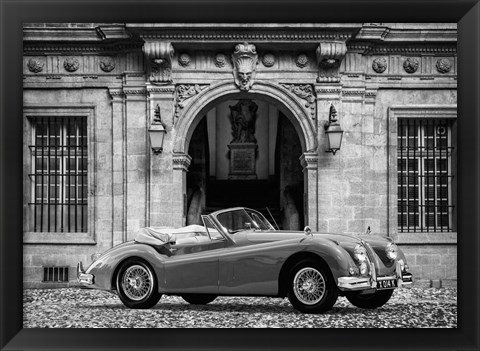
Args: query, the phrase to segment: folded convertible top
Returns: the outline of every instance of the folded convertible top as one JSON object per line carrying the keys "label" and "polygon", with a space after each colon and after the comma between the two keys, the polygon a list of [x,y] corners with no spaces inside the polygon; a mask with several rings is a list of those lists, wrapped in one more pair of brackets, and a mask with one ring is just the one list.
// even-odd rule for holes
{"label": "folded convertible top", "polygon": [[175,228],[159,228],[147,227],[139,229],[136,234],[135,238],[135,242],[147,244],[152,245],[163,245],[174,240],[175,242],[174,238],[193,236],[200,234],[201,235],[208,235],[205,228],[200,225],[190,225],[185,227]]}

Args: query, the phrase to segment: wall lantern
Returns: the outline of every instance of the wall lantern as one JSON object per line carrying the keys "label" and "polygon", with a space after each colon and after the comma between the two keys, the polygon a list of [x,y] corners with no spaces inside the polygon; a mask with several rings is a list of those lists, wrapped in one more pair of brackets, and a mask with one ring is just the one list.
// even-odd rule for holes
{"label": "wall lantern", "polygon": [[325,132],[327,136],[328,147],[326,152],[332,152],[334,156],[336,152],[340,149],[343,135],[343,131],[340,126],[337,120],[337,112],[335,108],[332,103],[330,108],[329,117],[329,122],[325,126]]}
{"label": "wall lantern", "polygon": [[165,127],[161,120],[160,112],[160,108],[158,103],[154,111],[154,117],[151,126],[148,131],[150,138],[151,147],[154,154],[160,154],[163,150],[163,146],[164,138],[166,131]]}

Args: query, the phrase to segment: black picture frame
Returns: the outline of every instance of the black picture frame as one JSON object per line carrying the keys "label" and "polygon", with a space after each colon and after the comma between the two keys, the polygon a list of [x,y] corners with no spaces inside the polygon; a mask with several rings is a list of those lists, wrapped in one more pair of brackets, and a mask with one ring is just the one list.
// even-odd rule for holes
{"label": "black picture frame", "polygon": [[[358,0],[300,1],[262,0],[256,2],[235,0],[139,1],[129,0],[106,1],[74,0],[54,1],[38,0],[22,1],[0,0],[1,51],[0,70],[1,85],[0,154],[1,169],[0,208],[0,248],[1,252],[0,301],[0,349],[5,350],[68,350],[138,349],[160,350],[221,349],[248,350],[315,349],[382,350],[433,349],[478,350],[480,346],[478,333],[479,319],[479,255],[480,249],[479,214],[479,148],[479,83],[480,5],[477,0],[370,1]],[[458,199],[458,328],[434,330],[430,329],[375,329],[255,330],[233,329],[134,330],[86,329],[22,329],[22,207],[22,34],[22,25],[26,22],[239,22],[285,22],[296,23],[321,22],[458,22],[458,151]]]}

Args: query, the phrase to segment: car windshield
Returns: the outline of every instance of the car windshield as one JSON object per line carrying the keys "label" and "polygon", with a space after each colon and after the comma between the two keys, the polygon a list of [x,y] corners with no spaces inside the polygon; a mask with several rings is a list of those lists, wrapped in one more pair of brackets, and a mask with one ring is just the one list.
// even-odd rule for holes
{"label": "car windshield", "polygon": [[270,230],[274,228],[261,213],[255,211],[243,209],[239,209],[237,210],[229,211],[218,214],[216,218],[220,223],[230,234],[238,232],[244,230],[254,229],[255,230]]}

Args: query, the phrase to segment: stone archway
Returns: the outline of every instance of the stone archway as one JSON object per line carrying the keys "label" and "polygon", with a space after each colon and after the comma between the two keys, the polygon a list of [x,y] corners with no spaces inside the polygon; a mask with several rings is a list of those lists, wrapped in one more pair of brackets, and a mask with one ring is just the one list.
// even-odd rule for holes
{"label": "stone archway", "polygon": [[[201,90],[197,95],[193,96],[181,112],[175,124],[175,135],[173,139],[173,162],[174,178],[182,181],[181,187],[176,188],[182,192],[179,196],[184,202],[182,207],[186,208],[186,173],[191,160],[187,153],[192,135],[198,124],[207,111],[220,102],[232,99],[257,99],[264,100],[276,106],[292,123],[299,137],[302,153],[300,160],[304,174],[304,198],[305,224],[316,226],[317,218],[317,166],[317,139],[315,125],[310,116],[301,103],[289,91],[278,84],[266,81],[256,81],[249,92],[239,92],[238,88],[230,81],[224,81]],[[182,164],[182,167],[175,167],[176,164]]]}

